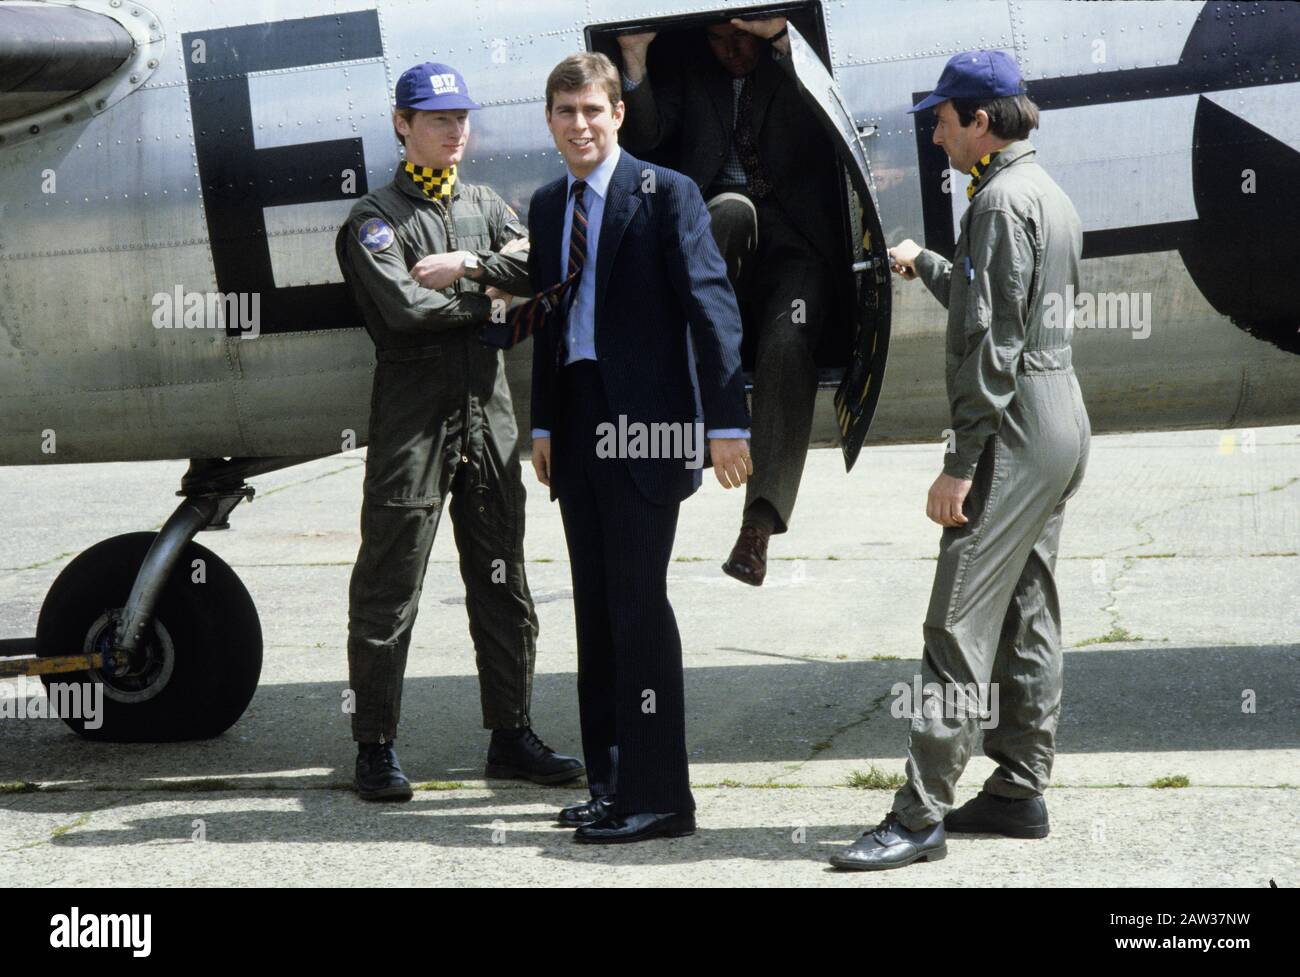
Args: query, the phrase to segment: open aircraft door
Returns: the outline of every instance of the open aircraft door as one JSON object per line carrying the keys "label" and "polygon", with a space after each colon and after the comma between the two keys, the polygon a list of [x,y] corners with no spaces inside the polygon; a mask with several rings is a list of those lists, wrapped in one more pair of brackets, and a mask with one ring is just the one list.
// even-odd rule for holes
{"label": "open aircraft door", "polygon": [[828,69],[793,24],[788,24],[793,66],[804,98],[823,124],[845,169],[857,201],[850,201],[852,214],[861,218],[854,223],[855,240],[850,251],[856,291],[856,328],[849,361],[834,398],[846,470],[852,470],[871,423],[880,394],[889,344],[891,298],[890,267],[880,221],[874,180],[862,141],[846,102]]}

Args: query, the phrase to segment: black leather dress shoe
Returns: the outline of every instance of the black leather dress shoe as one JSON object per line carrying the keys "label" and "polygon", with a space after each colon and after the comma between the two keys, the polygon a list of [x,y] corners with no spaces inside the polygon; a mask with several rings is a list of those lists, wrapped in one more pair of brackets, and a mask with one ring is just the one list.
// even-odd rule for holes
{"label": "black leather dress shoe", "polygon": [[357,758],[354,785],[361,799],[371,801],[410,801],[414,795],[409,781],[400,768],[392,742],[380,744],[360,744]]}
{"label": "black leather dress shoe", "polygon": [[576,828],[582,825],[594,823],[602,819],[612,812],[614,801],[614,796],[603,796],[590,799],[584,803],[563,808],[558,814],[556,819],[557,823],[563,826]]}
{"label": "black leather dress shoe", "polygon": [[973,798],[947,815],[944,820],[945,829],[954,833],[997,834],[1012,838],[1031,839],[1045,838],[1049,832],[1049,822],[1045,801],[1041,795],[1028,798],[1006,798],[982,791]]}
{"label": "black leather dress shoe", "polygon": [[765,578],[767,547],[771,532],[755,526],[742,526],[739,535],[727,560],[722,566],[723,571],[734,578],[753,586],[761,586]]}
{"label": "black leather dress shoe", "polygon": [[880,825],[864,834],[858,841],[831,857],[830,863],[838,868],[854,870],[881,870],[902,867],[918,860],[939,861],[947,855],[943,823],[939,822],[915,831],[908,830],[899,822],[896,814],[891,811]]}
{"label": "black leather dress shoe", "polygon": [[573,836],[576,842],[588,844],[613,844],[637,842],[659,837],[680,837],[694,834],[696,826],[693,812],[662,814],[649,813],[618,815],[610,813],[599,821],[579,827]]}
{"label": "black leather dress shoe", "polygon": [[569,782],[585,775],[585,768],[581,760],[574,757],[558,754],[544,743],[529,726],[511,730],[494,730],[489,747],[485,773],[487,777],[498,779],[526,779],[539,784],[556,784]]}

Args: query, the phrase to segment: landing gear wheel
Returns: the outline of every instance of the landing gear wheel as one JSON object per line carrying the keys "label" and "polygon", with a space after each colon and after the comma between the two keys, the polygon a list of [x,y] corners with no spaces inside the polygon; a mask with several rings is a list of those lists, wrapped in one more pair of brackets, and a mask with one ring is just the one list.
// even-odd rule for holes
{"label": "landing gear wheel", "polygon": [[[253,600],[233,570],[213,552],[191,541],[161,592],[153,619],[132,655],[127,660],[107,660],[101,669],[43,677],[46,686],[65,683],[102,683],[102,722],[95,729],[87,717],[63,717],[68,726],[86,739],[116,742],[163,742],[210,738],[224,732],[242,716],[256,689],[262,664],[262,635]],[[116,624],[137,573],[156,534],[143,532],[109,538],[82,552],[59,574],[41,606],[36,635],[37,654],[43,657],[111,651]],[[195,560],[202,561],[202,582],[195,582]]]}

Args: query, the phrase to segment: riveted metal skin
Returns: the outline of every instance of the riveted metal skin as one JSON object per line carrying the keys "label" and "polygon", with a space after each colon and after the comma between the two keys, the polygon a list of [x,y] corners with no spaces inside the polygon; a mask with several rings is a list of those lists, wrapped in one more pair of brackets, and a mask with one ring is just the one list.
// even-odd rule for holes
{"label": "riveted metal skin", "polygon": [[[1085,222],[1084,289],[1151,294],[1152,329],[1144,341],[1123,330],[1079,331],[1073,345],[1095,432],[1300,422],[1300,363],[1288,276],[1298,248],[1292,194],[1300,145],[1300,28],[1293,5],[1264,3],[1111,3],[854,0],[768,5],[682,0],[647,8],[630,0],[510,0],[430,5],[422,0],[77,0],[74,6],[110,17],[137,38],[136,50],[110,86],[0,127],[0,464],[327,454],[365,442],[374,351],[358,320],[342,300],[331,239],[350,203],[392,172],[400,153],[390,122],[393,83],[409,64],[446,60],[465,74],[479,103],[464,178],[490,185],[523,215],[534,189],[563,171],[544,121],[543,85],[554,62],[599,40],[593,29],[652,23],[667,31],[684,19],[767,10],[812,10],[835,82],[859,132],[877,189],[879,227],[889,243],[908,237],[942,252],[965,209],[965,176],[949,174],[929,143],[929,120],[906,114],[956,51],[993,46],[1014,54],[1042,111],[1038,158],[1072,199]],[[940,356],[943,313],[922,288],[891,286],[888,373],[866,441],[938,441],[948,422]],[[158,308],[179,294],[260,293],[263,323],[256,338],[231,329],[157,325]],[[832,386],[820,392],[814,444],[837,444],[840,433]],[[507,358],[515,404],[528,404],[527,347]],[[1258,173],[1258,194],[1241,192],[1245,169]]]}

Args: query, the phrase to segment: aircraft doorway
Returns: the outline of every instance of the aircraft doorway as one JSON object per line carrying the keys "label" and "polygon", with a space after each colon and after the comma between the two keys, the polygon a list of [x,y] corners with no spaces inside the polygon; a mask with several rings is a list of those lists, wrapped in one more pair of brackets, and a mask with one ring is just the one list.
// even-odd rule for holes
{"label": "aircraft doorway", "polygon": [[[718,36],[718,27],[733,17],[752,19],[781,15],[788,19],[791,49],[786,72],[768,72],[764,89],[760,68],[753,68],[753,113],[761,145],[772,145],[769,126],[800,133],[792,147],[798,156],[798,186],[773,187],[769,197],[787,218],[782,233],[798,236],[803,246],[823,259],[828,279],[817,295],[821,324],[814,355],[820,388],[835,388],[835,410],[847,467],[853,464],[874,412],[887,353],[889,326],[889,273],[869,166],[851,115],[830,74],[827,38],[819,3],[777,5],[594,25],[586,29],[588,49],[604,53],[625,70],[619,35],[656,33],[646,52],[646,84],[652,85],[655,119],[632,119],[639,103],[630,98],[620,140],[634,155],[692,175],[707,199],[737,187],[729,137],[723,140],[704,103],[712,103],[729,136],[740,85],[729,80],[739,74]],[[741,269],[737,287],[745,333],[741,356],[748,384],[752,384],[761,301],[779,271],[760,263]],[[774,97],[771,91],[791,73],[795,96]],[[761,232],[759,258],[765,255]],[[764,44],[761,57],[771,57]]]}

